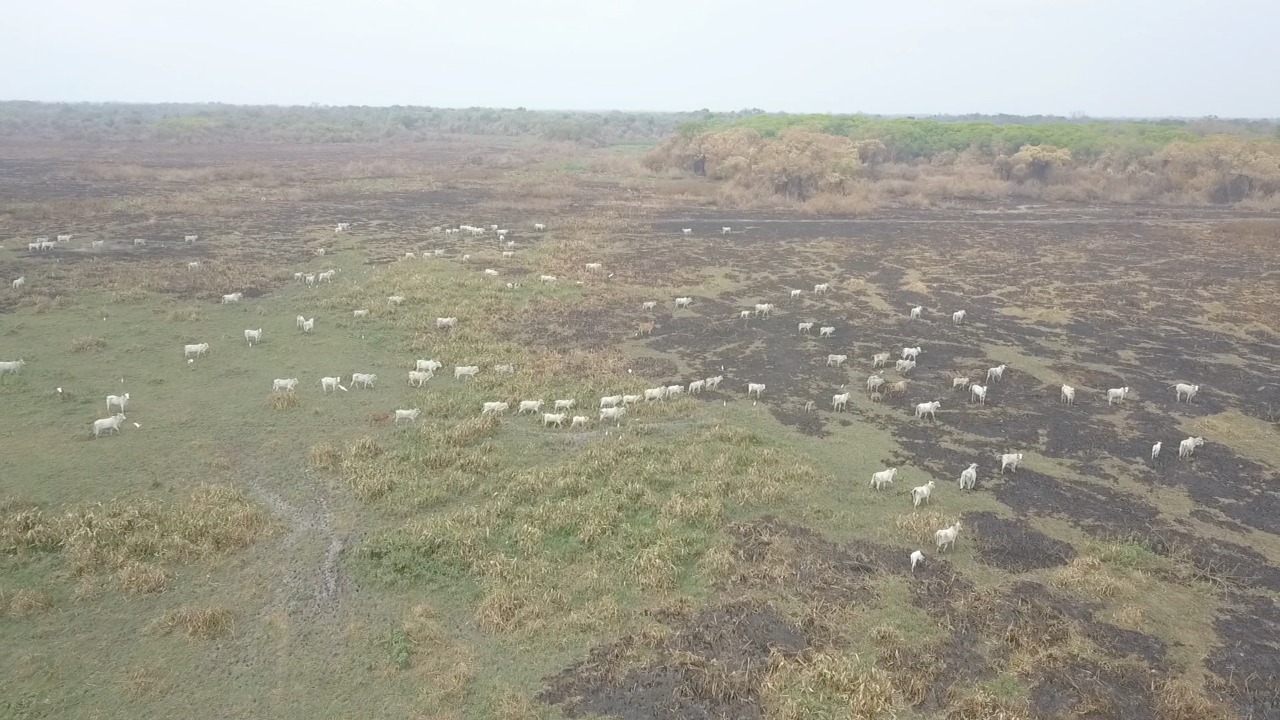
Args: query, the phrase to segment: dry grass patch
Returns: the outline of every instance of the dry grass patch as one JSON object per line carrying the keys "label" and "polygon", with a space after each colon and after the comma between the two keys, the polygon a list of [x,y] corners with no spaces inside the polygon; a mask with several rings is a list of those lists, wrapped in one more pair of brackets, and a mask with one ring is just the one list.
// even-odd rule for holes
{"label": "dry grass patch", "polygon": [[297,394],[293,392],[272,392],[268,397],[266,403],[267,407],[274,411],[287,411],[299,408],[301,404]]}
{"label": "dry grass patch", "polygon": [[202,320],[202,313],[197,309],[191,308],[172,309],[167,315],[167,319],[172,322],[196,322]]}
{"label": "dry grass patch", "polygon": [[148,563],[128,562],[116,572],[116,578],[120,589],[131,595],[149,594],[162,592],[168,587],[168,575],[163,568]]}
{"label": "dry grass patch", "polygon": [[1100,598],[1111,598],[1122,592],[1133,589],[1131,583],[1111,574],[1101,560],[1093,557],[1076,557],[1065,566],[1054,570],[1049,575],[1049,582],[1056,587],[1078,591]]}
{"label": "dry grass patch", "polygon": [[11,597],[4,593],[0,593],[0,605],[6,609],[8,615],[15,617],[25,617],[40,614],[52,610],[54,606],[53,597],[48,593],[42,591],[30,589],[23,589],[14,593]]}
{"label": "dry grass patch", "polygon": [[948,720],[1028,720],[1031,716],[1029,703],[1025,698],[996,693],[987,687],[978,686],[961,691],[952,688],[944,717]]}
{"label": "dry grass patch", "polygon": [[9,554],[44,552],[64,552],[75,576],[115,574],[122,589],[132,593],[156,592],[164,588],[160,563],[192,561],[203,557],[240,551],[274,530],[268,514],[228,485],[200,485],[185,502],[175,503],[149,499],[133,504],[121,502],[100,503],[68,509],[58,514],[46,514],[42,509],[12,501],[0,510],[0,548]]}
{"label": "dry grass patch", "polygon": [[920,543],[928,544],[933,542],[936,531],[954,524],[956,518],[950,518],[937,511],[927,511],[899,515],[895,519],[895,529],[904,537]]}
{"label": "dry grass patch", "polygon": [[105,349],[106,345],[106,341],[102,338],[94,336],[84,336],[73,339],[70,345],[71,351],[75,353],[93,352]]}
{"label": "dry grass patch", "polygon": [[152,697],[164,694],[170,690],[172,686],[165,679],[163,671],[159,668],[138,667],[129,671],[122,682],[125,693],[132,698]]}
{"label": "dry grass patch", "polygon": [[154,622],[153,629],[163,636],[179,630],[189,639],[209,640],[229,633],[233,630],[234,614],[229,610],[218,607],[197,607],[185,606],[166,613]]}
{"label": "dry grass patch", "polygon": [[341,466],[342,458],[340,450],[330,441],[324,441],[311,446],[308,451],[308,465],[313,469],[331,471],[336,470]]}
{"label": "dry grass patch", "polygon": [[763,683],[762,694],[767,710],[767,717],[773,720],[812,720],[819,718],[834,720],[869,720],[895,717],[901,709],[901,703],[895,692],[891,675],[854,655],[815,652],[803,654],[792,659],[774,655],[772,670]]}
{"label": "dry grass patch", "polygon": [[1153,694],[1156,700],[1156,707],[1162,720],[1231,720],[1236,717],[1235,713],[1217,701],[1208,697],[1202,687],[1186,677],[1177,677],[1157,683],[1153,687]]}

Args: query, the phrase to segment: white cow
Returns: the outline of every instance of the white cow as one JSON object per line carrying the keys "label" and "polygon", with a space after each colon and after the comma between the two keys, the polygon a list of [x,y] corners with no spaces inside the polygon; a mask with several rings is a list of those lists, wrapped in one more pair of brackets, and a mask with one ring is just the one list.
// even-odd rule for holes
{"label": "white cow", "polygon": [[962,324],[965,318],[966,314],[966,310],[960,310],[953,313],[952,318],[954,325],[958,325]]}
{"label": "white cow", "polygon": [[260,328],[258,329],[244,329],[244,335],[247,343],[251,348],[255,343],[259,343],[261,342],[263,330]]}
{"label": "white cow", "polygon": [[479,373],[479,366],[455,366],[454,376],[456,381],[463,378],[472,379]]}
{"label": "white cow", "polygon": [[410,385],[416,387],[420,388],[435,375],[429,371],[408,371],[408,380]]}
{"label": "white cow", "polygon": [[1008,368],[1007,364],[1001,364],[1001,365],[994,367],[988,369],[986,381],[989,383],[993,381],[1002,381],[1003,372]]}
{"label": "white cow", "polygon": [[194,356],[199,357],[207,353],[210,347],[208,343],[201,343],[197,344],[188,344],[184,345],[184,358]]}
{"label": "white cow", "polygon": [[125,412],[126,406],[130,398],[130,393],[126,393],[120,396],[114,395],[108,395],[106,398],[107,410],[108,414],[112,412],[113,407],[118,407],[121,413]]}
{"label": "white cow", "polygon": [[489,414],[499,414],[509,409],[509,404],[505,402],[484,402],[482,408],[482,415]]}
{"label": "white cow", "polygon": [[526,412],[533,414],[540,412],[543,404],[543,400],[526,400],[519,403],[517,411],[517,414],[522,414]]}
{"label": "white cow", "polygon": [[221,301],[222,304],[237,303],[243,298],[243,293],[239,292],[228,294],[223,294]]}
{"label": "white cow", "polygon": [[1112,405],[1113,401],[1124,401],[1132,390],[1127,386],[1124,387],[1108,389],[1107,394],[1108,406]]}
{"label": "white cow", "polygon": [[1003,474],[1005,470],[1011,468],[1013,472],[1016,472],[1018,466],[1023,457],[1023,453],[1019,452],[1020,453],[1005,453],[1000,456],[1001,462],[1001,474]]}
{"label": "white cow", "polygon": [[341,387],[340,384],[340,377],[322,377],[321,380],[322,388],[322,392],[334,392]]}
{"label": "white cow", "polygon": [[917,507],[922,503],[928,504],[930,499],[931,493],[935,486],[935,481],[931,480],[925,485],[914,487],[911,492],[913,507]]}
{"label": "white cow", "polygon": [[114,432],[118,433],[121,424],[126,418],[125,413],[118,413],[110,417],[96,420],[92,426],[93,437],[96,438],[104,432]]}
{"label": "white cow", "polygon": [[1190,437],[1180,442],[1179,450],[1179,457],[1184,458],[1189,457],[1194,453],[1195,449],[1205,444],[1204,437]]}
{"label": "white cow", "polygon": [[762,383],[748,383],[747,396],[749,397],[754,393],[758,399],[762,396],[762,392],[766,389],[766,385]]}
{"label": "white cow", "polygon": [[551,413],[543,413],[543,423],[544,427],[551,425],[555,425],[557,427],[563,427],[564,422],[568,415],[564,413],[553,414]]}
{"label": "white cow", "polygon": [[1065,384],[1061,386],[1060,402],[1073,405],[1075,397],[1075,388]]}
{"label": "white cow", "polygon": [[971,463],[961,474],[959,480],[959,486],[961,490],[973,490],[976,483],[978,463]]}
{"label": "white cow", "polygon": [[926,414],[930,416],[931,419],[936,420],[936,410],[940,408],[940,401],[934,401],[916,404],[915,415],[918,418],[923,418]]}
{"label": "white cow", "polygon": [[298,379],[294,378],[284,379],[278,378],[273,380],[273,384],[272,388],[273,392],[285,391],[290,392],[295,391],[298,384]]}
{"label": "white cow", "polygon": [[395,410],[395,415],[394,422],[398,423],[402,420],[407,420],[411,422],[416,422],[421,410],[416,408],[407,410],[403,409],[399,409]]}
{"label": "white cow", "polygon": [[372,388],[378,375],[370,373],[352,373],[352,385],[355,387],[364,387],[366,390]]}
{"label": "white cow", "polygon": [[988,387],[976,384],[970,385],[970,399],[971,403],[975,399],[979,400],[981,404],[985,404],[987,392],[987,388]]}
{"label": "white cow", "polygon": [[1185,394],[1187,404],[1190,403],[1199,390],[1201,386],[1191,384],[1179,383],[1170,387],[1176,390],[1176,402],[1182,400]]}
{"label": "white cow", "polygon": [[11,282],[11,286],[13,290],[18,290],[22,289],[25,284],[25,276],[20,276]]}
{"label": "white cow", "polygon": [[842,394],[836,394],[832,396],[832,401],[833,411],[844,411],[850,398],[850,393],[844,393]]}
{"label": "white cow", "polygon": [[873,473],[869,487],[879,491],[885,486],[893,483],[898,468],[892,468]]}
{"label": "white cow", "polygon": [[625,407],[600,408],[599,413],[599,420],[602,421],[609,419],[613,420],[619,424],[623,416],[627,415],[627,408]]}
{"label": "white cow", "polygon": [[917,306],[910,309],[909,319],[921,319],[923,309],[922,306]]}

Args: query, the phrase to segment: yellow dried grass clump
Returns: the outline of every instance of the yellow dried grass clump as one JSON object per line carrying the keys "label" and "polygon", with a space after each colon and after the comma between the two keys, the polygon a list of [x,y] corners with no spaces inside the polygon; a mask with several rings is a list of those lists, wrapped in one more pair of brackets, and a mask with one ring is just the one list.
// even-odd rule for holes
{"label": "yellow dried grass clump", "polygon": [[209,640],[232,632],[234,616],[232,612],[224,608],[216,607],[197,607],[185,606],[166,613],[155,621],[153,627],[159,634],[168,634],[178,630],[191,639]]}
{"label": "yellow dried grass clump", "polygon": [[891,675],[862,660],[859,656],[818,652],[788,659],[776,656],[772,659],[773,669],[763,683],[763,694],[769,717],[775,720],[810,720],[815,717],[830,718],[834,720],[869,720],[894,717],[901,705],[895,693]]}
{"label": "yellow dried grass clump", "polygon": [[100,337],[92,336],[82,336],[72,340],[70,347],[71,351],[75,353],[80,353],[103,350],[106,346],[106,341]]}

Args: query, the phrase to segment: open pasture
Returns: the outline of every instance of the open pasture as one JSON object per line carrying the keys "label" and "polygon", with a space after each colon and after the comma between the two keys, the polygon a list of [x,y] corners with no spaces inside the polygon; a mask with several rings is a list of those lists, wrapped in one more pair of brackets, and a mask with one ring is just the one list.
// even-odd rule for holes
{"label": "open pasture", "polygon": [[[1280,712],[1280,452],[1280,291],[1274,267],[1276,220],[1194,208],[980,205],[836,219],[709,209],[684,180],[642,174],[618,151],[490,139],[380,146],[5,147],[0,178],[12,191],[0,208],[0,360],[26,362],[0,379],[0,672],[6,678],[0,716],[27,717],[205,717],[674,718],[948,717],[1265,718]],[[105,396],[130,393],[121,429],[92,439],[92,421],[109,416]],[[600,420],[601,396],[638,395],[621,419]],[[443,364],[416,388],[408,375],[420,358]],[[587,416],[585,426],[547,424],[543,412]],[[935,532],[960,522],[955,545],[939,552]],[[62,233],[73,238],[33,252],[26,243]],[[871,474],[893,467],[894,483],[874,491]],[[644,390],[675,385],[685,392],[645,401]],[[1174,383],[1200,385],[1191,402],[1178,402]],[[918,348],[915,368],[895,370],[904,348]],[[928,500],[913,508],[911,489],[934,481]],[[974,489],[959,489],[960,473],[976,462]],[[1206,443],[1180,459],[1179,443],[1197,435]],[[886,380],[877,398],[865,389],[873,371]],[[937,400],[936,418],[916,417],[917,405]],[[955,377],[987,387],[982,404]],[[508,402],[507,411],[482,416],[483,402]],[[353,373],[377,374],[371,388],[355,387]],[[719,376],[720,386],[697,392],[689,383]],[[274,379],[299,378],[296,390],[272,390]],[[454,377],[455,366],[478,366],[474,380]],[[1016,469],[1001,470],[1001,455],[1021,453]],[[443,232],[470,223],[486,233]]]}

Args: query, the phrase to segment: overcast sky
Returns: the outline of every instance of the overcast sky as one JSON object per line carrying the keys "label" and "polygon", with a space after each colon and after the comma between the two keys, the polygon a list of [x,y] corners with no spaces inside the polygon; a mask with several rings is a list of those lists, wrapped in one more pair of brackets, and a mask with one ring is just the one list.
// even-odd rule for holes
{"label": "overcast sky", "polygon": [[532,109],[733,110],[747,108],[799,112],[1068,114],[1076,111],[1096,116],[1169,116],[1280,117],[1280,0],[844,0],[149,0],[0,0],[0,99],[59,101],[214,101],[231,103],[528,107]]}

